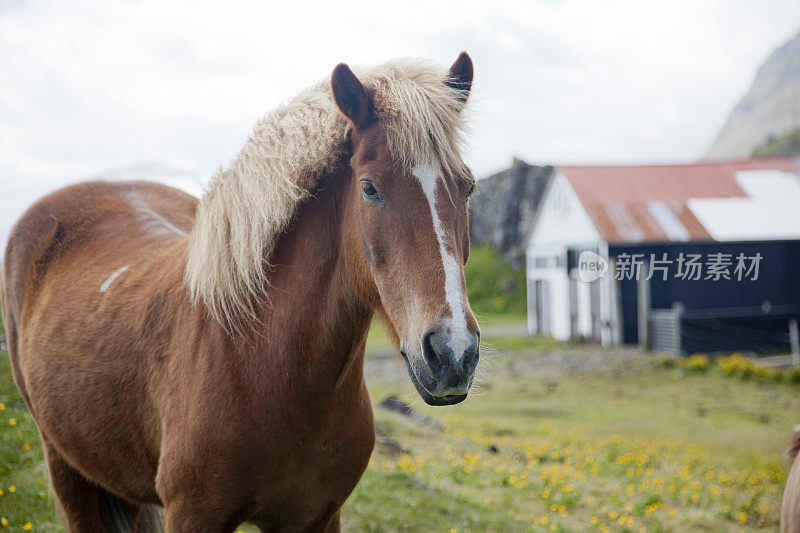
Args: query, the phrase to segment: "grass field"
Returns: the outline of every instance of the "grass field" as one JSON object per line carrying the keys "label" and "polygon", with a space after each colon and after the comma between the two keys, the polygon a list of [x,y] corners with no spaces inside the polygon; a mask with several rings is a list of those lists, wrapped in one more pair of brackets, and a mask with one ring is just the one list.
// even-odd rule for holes
{"label": "grass field", "polygon": [[[493,379],[461,406],[431,409],[421,404],[408,381],[370,381],[379,434],[397,440],[403,449],[379,443],[363,479],[343,509],[344,531],[719,531],[777,527],[781,491],[787,469],[781,454],[800,410],[797,386],[732,379],[713,372],[699,374],[641,364],[600,373],[581,372],[548,377],[516,372],[523,357],[509,350],[496,357]],[[0,364],[0,530],[59,531],[34,424],[28,416],[12,382],[6,354],[1,353]],[[396,394],[446,425],[444,430],[419,425],[404,416],[376,407],[388,394]],[[536,358],[528,356],[523,364],[536,366]]]}

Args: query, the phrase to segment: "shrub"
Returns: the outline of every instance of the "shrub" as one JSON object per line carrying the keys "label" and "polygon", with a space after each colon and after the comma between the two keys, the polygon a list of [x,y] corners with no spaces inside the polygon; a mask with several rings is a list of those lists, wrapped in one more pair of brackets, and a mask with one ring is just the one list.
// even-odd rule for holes
{"label": "shrub", "polygon": [[701,354],[694,354],[682,361],[681,367],[690,372],[704,373],[708,371],[710,367],[710,358],[705,354]]}
{"label": "shrub", "polygon": [[730,376],[737,376],[743,379],[747,379],[752,376],[757,368],[749,359],[738,353],[735,353],[727,357],[722,357],[717,360],[717,366],[723,374]]}
{"label": "shrub", "polygon": [[794,367],[786,372],[786,376],[785,377],[787,382],[791,383],[796,384],[800,383],[800,367]]}
{"label": "shrub", "polygon": [[491,248],[482,245],[472,247],[469,259],[465,267],[465,274],[470,304],[474,312],[480,315],[505,314],[520,314],[526,312],[526,281],[524,269],[515,269]]}

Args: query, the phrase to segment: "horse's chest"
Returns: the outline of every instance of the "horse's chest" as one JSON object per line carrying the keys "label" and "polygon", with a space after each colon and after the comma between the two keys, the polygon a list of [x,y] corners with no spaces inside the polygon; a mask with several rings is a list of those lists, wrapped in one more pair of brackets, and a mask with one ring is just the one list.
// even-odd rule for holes
{"label": "horse's chest", "polygon": [[369,412],[349,413],[349,420],[340,419],[312,434],[297,437],[291,450],[274,460],[282,465],[272,471],[278,476],[266,475],[257,498],[260,507],[255,516],[255,521],[279,530],[276,526],[294,524],[300,529],[304,529],[340,507],[355,487],[368,463],[374,443],[374,428],[370,408]]}

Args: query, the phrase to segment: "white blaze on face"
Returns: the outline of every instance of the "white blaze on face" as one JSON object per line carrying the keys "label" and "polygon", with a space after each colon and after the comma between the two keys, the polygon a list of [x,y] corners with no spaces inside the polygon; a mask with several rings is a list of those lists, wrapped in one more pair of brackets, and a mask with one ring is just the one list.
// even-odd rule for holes
{"label": "white blaze on face", "polygon": [[436,206],[436,191],[440,182],[440,176],[436,169],[429,164],[419,164],[412,169],[412,173],[418,180],[427,199],[430,209],[433,222],[433,228],[437,238],[445,276],[445,296],[451,311],[450,336],[449,344],[457,361],[470,345],[466,320],[465,309],[462,287],[462,270],[460,262],[447,250],[445,243],[445,237]]}

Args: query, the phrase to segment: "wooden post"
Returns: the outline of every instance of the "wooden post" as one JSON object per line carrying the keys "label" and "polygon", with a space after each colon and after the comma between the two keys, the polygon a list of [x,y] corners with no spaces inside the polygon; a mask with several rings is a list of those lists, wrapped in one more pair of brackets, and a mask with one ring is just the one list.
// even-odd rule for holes
{"label": "wooden post", "polygon": [[798,321],[796,317],[792,317],[789,322],[789,332],[792,356],[792,363],[794,367],[800,366],[800,336],[798,332]]}
{"label": "wooden post", "polygon": [[645,349],[649,349],[649,330],[650,308],[650,284],[646,274],[648,270],[647,261],[643,261],[642,265],[635,272],[636,277],[637,295],[638,340],[639,346]]}
{"label": "wooden post", "polygon": [[683,302],[675,301],[672,306],[674,315],[673,316],[675,323],[676,351],[677,355],[683,355],[682,336],[682,318],[684,310]]}
{"label": "wooden post", "polygon": [[527,329],[528,335],[533,335],[537,333],[537,323],[538,319],[536,309],[537,301],[535,281],[530,278],[530,273],[528,272],[526,266],[526,285],[527,307]]}

